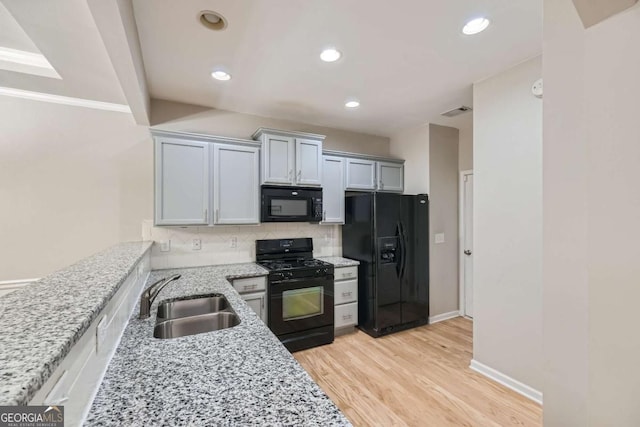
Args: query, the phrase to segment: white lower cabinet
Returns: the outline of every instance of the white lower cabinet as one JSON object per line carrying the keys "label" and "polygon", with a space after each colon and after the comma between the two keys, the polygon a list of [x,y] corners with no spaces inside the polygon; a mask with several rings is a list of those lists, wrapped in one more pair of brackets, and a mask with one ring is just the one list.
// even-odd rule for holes
{"label": "white lower cabinet", "polygon": [[358,284],[357,267],[353,266],[347,267],[339,267],[335,268],[334,273],[335,280],[334,285],[334,327],[337,334],[351,331],[358,323]]}
{"label": "white lower cabinet", "polygon": [[261,276],[259,277],[252,277],[250,278],[234,279],[231,284],[245,301],[262,320],[266,325],[268,321],[268,306],[266,288],[266,277]]}

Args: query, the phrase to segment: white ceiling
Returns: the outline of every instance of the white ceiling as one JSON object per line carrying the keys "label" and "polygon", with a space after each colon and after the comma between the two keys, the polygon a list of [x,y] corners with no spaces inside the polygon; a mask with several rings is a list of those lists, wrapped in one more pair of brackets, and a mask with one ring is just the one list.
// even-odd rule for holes
{"label": "white ceiling", "polygon": [[6,10],[0,11],[0,46],[29,51],[40,51],[62,78],[58,79],[32,75],[14,71],[0,70],[0,86],[18,89],[119,104],[125,104],[126,100],[103,42],[92,16],[86,0],[1,0]]}
{"label": "white ceiling", "polygon": [[[377,0],[179,0],[133,0],[149,92],[152,97],[387,136],[400,130],[429,122],[465,128],[471,121],[470,113],[450,120],[439,114],[463,104],[472,106],[472,83],[541,53],[542,33],[542,0],[404,0],[400,2]],[[0,69],[0,86],[119,104],[127,103],[123,88],[114,69],[114,62],[122,58],[110,58],[87,2],[92,0],[2,0],[0,7],[0,46],[42,53],[63,79],[54,79]],[[198,12],[206,9],[217,11],[229,20],[229,28],[220,32],[209,31],[198,22]],[[487,31],[472,37],[462,35],[460,29],[467,20],[480,15],[488,16],[493,22]],[[318,56],[323,47],[334,45],[343,52],[343,59],[333,64],[322,63]],[[215,67],[225,67],[234,77],[229,83],[212,80],[210,73]],[[342,105],[350,97],[357,97],[363,103],[359,109],[348,110]]]}
{"label": "white ceiling", "polygon": [[[229,1],[225,0],[133,0],[149,89],[152,97],[382,135],[390,135],[399,130],[429,122],[462,127],[469,125],[470,115],[449,119],[441,117],[440,113],[463,104],[472,105],[472,84],[542,52],[542,0],[405,0],[398,2],[379,0],[268,0]],[[197,20],[198,12],[206,9],[221,13],[230,22],[226,30],[217,32],[206,29]],[[481,14],[493,21],[488,30],[476,36],[463,36],[460,30],[466,21]],[[328,64],[320,61],[318,56],[323,47],[334,45],[343,52],[343,58],[337,63]],[[212,80],[209,73],[216,67],[224,67],[234,76],[228,83]],[[343,105],[348,97],[356,97],[363,103],[358,110],[346,110]]]}
{"label": "white ceiling", "polygon": [[40,53],[38,49],[16,20],[0,1],[0,47],[2,47],[19,50],[32,53]]}

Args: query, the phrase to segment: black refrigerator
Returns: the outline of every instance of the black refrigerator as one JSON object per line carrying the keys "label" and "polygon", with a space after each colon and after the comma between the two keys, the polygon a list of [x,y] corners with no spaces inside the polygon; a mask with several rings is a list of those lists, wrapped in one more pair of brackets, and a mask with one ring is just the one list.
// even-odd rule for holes
{"label": "black refrigerator", "polygon": [[377,337],[428,323],[429,311],[429,206],[427,194],[407,195],[387,193],[377,193],[349,192],[345,200],[345,224],[342,230],[343,256],[359,261],[358,278],[358,320],[360,329],[372,336]]}

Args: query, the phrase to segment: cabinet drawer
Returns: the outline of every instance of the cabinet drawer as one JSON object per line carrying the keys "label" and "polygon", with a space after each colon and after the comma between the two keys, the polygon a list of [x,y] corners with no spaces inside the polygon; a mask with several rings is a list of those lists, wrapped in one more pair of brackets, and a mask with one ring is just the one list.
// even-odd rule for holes
{"label": "cabinet drawer", "polygon": [[357,301],[358,286],[357,279],[352,279],[350,280],[341,281],[335,283],[334,298],[335,305],[353,302]]}
{"label": "cabinet drawer", "polygon": [[232,281],[233,287],[240,293],[263,291],[266,287],[266,277],[253,277],[249,278],[236,279]]}
{"label": "cabinet drawer", "polygon": [[352,303],[335,306],[334,317],[335,315],[334,321],[335,325],[333,326],[336,328],[347,326],[357,325],[358,321],[358,302]]}
{"label": "cabinet drawer", "polygon": [[352,266],[348,267],[345,267],[335,268],[334,272],[335,280],[336,281],[351,279],[353,279],[357,278],[357,266]]}

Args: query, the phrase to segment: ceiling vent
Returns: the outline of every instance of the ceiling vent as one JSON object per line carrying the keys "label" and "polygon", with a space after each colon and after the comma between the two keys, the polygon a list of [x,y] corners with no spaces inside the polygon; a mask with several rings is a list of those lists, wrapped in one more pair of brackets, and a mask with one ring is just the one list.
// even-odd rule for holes
{"label": "ceiling vent", "polygon": [[442,113],[442,116],[450,117],[454,117],[463,114],[467,112],[472,111],[472,108],[467,106],[462,106]]}

